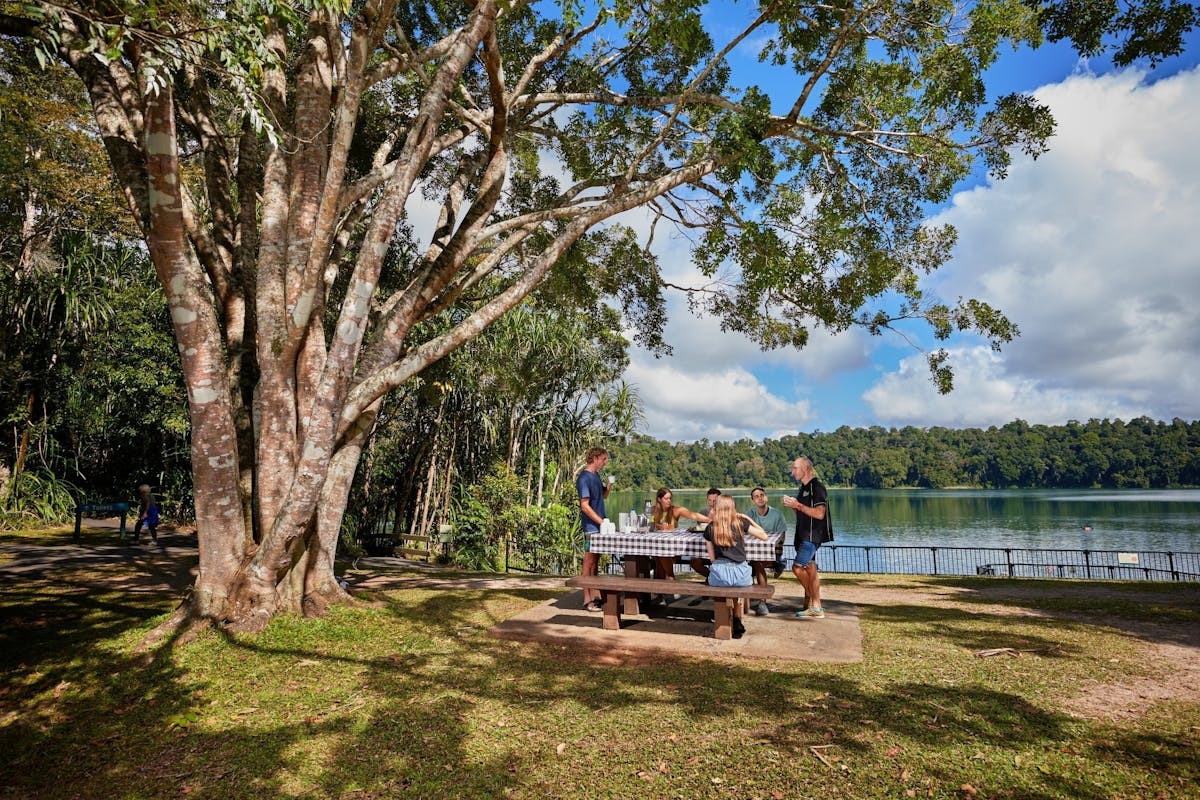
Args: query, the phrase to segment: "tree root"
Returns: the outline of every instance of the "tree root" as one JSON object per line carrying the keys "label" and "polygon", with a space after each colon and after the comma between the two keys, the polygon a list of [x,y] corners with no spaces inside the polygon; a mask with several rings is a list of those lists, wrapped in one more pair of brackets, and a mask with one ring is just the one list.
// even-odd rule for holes
{"label": "tree root", "polygon": [[[202,630],[216,626],[227,633],[258,633],[265,629],[273,617],[285,609],[277,608],[273,611],[259,604],[242,603],[232,604],[234,611],[225,619],[218,619],[198,613],[190,597],[180,604],[169,617],[146,634],[134,649],[148,664],[164,649],[185,645],[195,640]],[[306,618],[323,617],[333,606],[354,603],[356,599],[342,588],[336,580],[324,581],[321,586],[305,595],[299,610]]]}
{"label": "tree root", "polygon": [[334,581],[326,581],[318,588],[306,594],[302,602],[302,613],[307,618],[311,618],[323,616],[335,605],[350,604],[354,602],[354,598]]}
{"label": "tree root", "polygon": [[211,626],[214,621],[196,614],[190,601],[183,601],[169,617],[146,634],[134,649],[135,653],[143,657],[148,663],[160,652],[171,647],[186,645],[195,639],[201,631]]}

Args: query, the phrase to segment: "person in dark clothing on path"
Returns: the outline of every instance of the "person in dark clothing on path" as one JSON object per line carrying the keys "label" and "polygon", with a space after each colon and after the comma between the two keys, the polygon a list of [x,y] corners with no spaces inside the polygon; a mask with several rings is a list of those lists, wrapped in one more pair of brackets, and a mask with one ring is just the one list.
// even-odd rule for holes
{"label": "person in dark clothing on path", "polygon": [[149,485],[143,484],[138,487],[139,501],[138,517],[133,530],[132,541],[137,544],[143,525],[149,530],[152,541],[157,542],[157,530],[159,523],[159,512],[157,502],[152,493]]}

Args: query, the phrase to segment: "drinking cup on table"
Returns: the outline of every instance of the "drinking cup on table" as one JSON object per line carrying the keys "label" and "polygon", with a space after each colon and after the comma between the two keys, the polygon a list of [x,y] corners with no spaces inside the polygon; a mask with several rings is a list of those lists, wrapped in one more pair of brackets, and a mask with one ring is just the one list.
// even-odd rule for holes
{"label": "drinking cup on table", "polygon": [[629,529],[629,516],[627,512],[619,512],[619,530],[623,533],[628,533]]}

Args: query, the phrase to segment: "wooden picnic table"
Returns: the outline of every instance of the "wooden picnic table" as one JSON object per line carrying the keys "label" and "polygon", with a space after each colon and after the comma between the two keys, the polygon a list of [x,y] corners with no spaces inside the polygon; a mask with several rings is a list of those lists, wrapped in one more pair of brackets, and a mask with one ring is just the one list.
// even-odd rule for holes
{"label": "wooden picnic table", "polygon": [[[701,529],[673,529],[643,532],[617,532],[610,534],[592,533],[589,540],[590,552],[622,556],[625,578],[648,578],[650,558],[670,557],[687,561],[694,558],[706,559],[708,555],[707,545]],[[763,540],[746,536],[746,552],[749,561],[775,561],[777,544],[784,534],[776,533]],[[627,592],[624,597],[624,614],[639,614],[639,601],[649,601],[650,595]],[[657,592],[664,593],[660,587]]]}

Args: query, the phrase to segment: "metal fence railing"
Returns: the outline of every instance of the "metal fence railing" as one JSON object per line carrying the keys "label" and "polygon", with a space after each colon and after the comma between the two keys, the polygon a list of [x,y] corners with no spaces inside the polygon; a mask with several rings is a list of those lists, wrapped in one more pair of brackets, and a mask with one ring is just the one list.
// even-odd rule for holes
{"label": "metal fence railing", "polygon": [[[1062,578],[1173,581],[1200,581],[1200,552],[1186,552],[995,548],[861,546],[855,545],[823,545],[818,552],[818,562],[822,571],[829,573],[950,575],[979,575],[1033,578]],[[784,555],[790,559],[792,550],[788,546]]]}
{"label": "metal fence railing", "polygon": [[[822,573],[869,574],[898,574],[948,576],[963,575],[1032,578],[1090,579],[1166,581],[1200,581],[1200,552],[1135,551],[1048,549],[836,545],[823,545],[818,552],[818,563]],[[600,567],[611,573],[621,573],[622,563],[618,557],[604,556]],[[784,547],[784,557],[790,565],[795,550],[789,545]],[[677,573],[690,572],[685,562],[676,566]],[[561,564],[577,566],[578,562],[566,557]]]}

